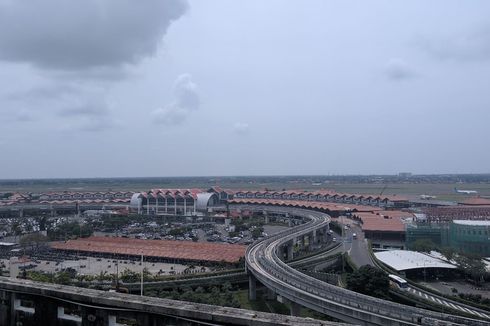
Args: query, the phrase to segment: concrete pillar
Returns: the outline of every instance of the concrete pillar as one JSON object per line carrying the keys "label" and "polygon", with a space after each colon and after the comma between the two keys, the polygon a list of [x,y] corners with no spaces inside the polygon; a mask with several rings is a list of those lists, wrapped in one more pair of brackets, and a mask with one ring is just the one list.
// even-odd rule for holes
{"label": "concrete pillar", "polygon": [[291,227],[293,226],[293,223],[292,218],[288,218],[288,226]]}
{"label": "concrete pillar", "polygon": [[147,204],[146,202],[147,206],[147,215],[151,214],[150,213],[150,198],[151,197],[147,196]]}
{"label": "concrete pillar", "polygon": [[175,195],[174,200],[174,215],[177,215],[177,199]]}
{"label": "concrete pillar", "polygon": [[294,241],[293,243],[289,242],[287,245],[287,259],[288,261],[293,259],[293,253],[294,245]]}
{"label": "concrete pillar", "polygon": [[264,211],[265,224],[269,224],[270,222],[269,216],[267,212],[268,211]]}
{"label": "concrete pillar", "polygon": [[168,213],[168,211],[167,198],[165,195],[165,213]]}
{"label": "concrete pillar", "polygon": [[312,242],[313,244],[317,244],[318,242],[317,230],[314,230],[312,233],[312,237],[311,235]]}
{"label": "concrete pillar", "polygon": [[256,278],[251,274],[249,274],[249,300],[251,301],[255,301],[256,299]]}
{"label": "concrete pillar", "polygon": [[58,317],[58,305],[54,302],[47,298],[43,298],[42,300],[34,300],[34,310],[35,310],[33,319],[34,319],[35,324],[39,325],[43,325],[47,321],[57,321]]}
{"label": "concrete pillar", "polygon": [[158,215],[158,194],[156,197],[155,211],[155,215]]}
{"label": "concrete pillar", "polygon": [[[103,326],[110,325],[111,320],[108,311],[106,310],[89,307],[81,306],[81,311],[82,321],[81,326]],[[115,321],[115,317],[113,320]]]}
{"label": "concrete pillar", "polygon": [[276,293],[271,289],[267,288],[267,300],[276,300]]}
{"label": "concrete pillar", "polygon": [[296,303],[291,301],[290,304],[290,315],[293,316],[300,316],[301,310],[301,305],[300,305]]}
{"label": "concrete pillar", "polygon": [[10,299],[10,293],[5,291],[0,291],[0,325],[10,325],[10,305],[9,307]]}
{"label": "concrete pillar", "polygon": [[186,199],[184,196],[184,216],[185,216],[187,212],[186,205],[187,207],[186,203]]}

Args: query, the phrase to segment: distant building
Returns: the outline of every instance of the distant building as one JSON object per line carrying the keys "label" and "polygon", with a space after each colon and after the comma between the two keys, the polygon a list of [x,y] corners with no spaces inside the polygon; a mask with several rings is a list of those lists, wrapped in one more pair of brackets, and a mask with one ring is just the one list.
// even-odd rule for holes
{"label": "distant building", "polygon": [[437,245],[443,247],[450,247],[458,251],[477,254],[486,257],[490,257],[490,220],[454,220],[449,223],[430,224],[426,223],[422,223],[408,226],[406,230],[406,245],[408,249],[412,248],[415,241],[422,239],[429,239]]}
{"label": "distant building", "polygon": [[469,220],[454,220],[449,229],[450,235],[449,240],[450,246],[461,251],[475,253],[486,257],[490,257],[490,220],[483,221]]}
{"label": "distant building", "polygon": [[398,172],[398,177],[403,178],[410,178],[412,175],[412,173],[408,172],[400,172],[399,174]]}
{"label": "distant building", "polygon": [[152,189],[146,192],[134,193],[130,202],[130,210],[139,214],[154,215],[193,215],[205,213],[211,208],[219,204],[219,195],[215,192],[208,192],[198,189]]}

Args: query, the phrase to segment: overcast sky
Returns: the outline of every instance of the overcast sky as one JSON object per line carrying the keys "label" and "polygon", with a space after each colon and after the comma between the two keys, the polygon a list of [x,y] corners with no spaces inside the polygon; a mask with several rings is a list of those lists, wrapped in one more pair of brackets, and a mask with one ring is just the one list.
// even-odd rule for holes
{"label": "overcast sky", "polygon": [[0,178],[307,174],[388,174],[406,171],[417,173],[490,173],[490,1],[301,1],[99,0],[0,0]]}

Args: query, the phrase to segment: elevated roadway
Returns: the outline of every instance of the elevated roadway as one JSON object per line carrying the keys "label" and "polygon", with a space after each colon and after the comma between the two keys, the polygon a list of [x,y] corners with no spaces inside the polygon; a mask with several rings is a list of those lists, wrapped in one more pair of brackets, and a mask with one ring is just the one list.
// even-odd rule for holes
{"label": "elevated roadway", "polygon": [[436,312],[395,303],[360,294],[341,288],[337,287],[308,276],[287,265],[281,258],[284,247],[289,247],[299,238],[327,228],[330,221],[329,216],[323,213],[308,210],[274,207],[256,207],[260,209],[269,209],[274,212],[278,211],[303,218],[308,222],[254,243],[247,250],[245,259],[247,271],[250,275],[249,289],[251,299],[253,299],[257,280],[281,298],[291,302],[293,310],[298,310],[298,304],[350,323],[365,325],[490,325],[490,323],[485,321]]}

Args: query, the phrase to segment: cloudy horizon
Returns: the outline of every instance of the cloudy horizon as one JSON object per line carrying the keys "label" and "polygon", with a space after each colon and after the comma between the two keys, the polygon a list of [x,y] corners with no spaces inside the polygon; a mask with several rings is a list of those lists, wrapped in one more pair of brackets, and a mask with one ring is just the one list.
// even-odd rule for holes
{"label": "cloudy horizon", "polygon": [[0,179],[39,178],[184,176],[392,174],[405,171],[417,174],[446,173],[490,173],[490,134],[487,126],[490,119],[490,35],[489,2],[433,1],[429,7],[424,1],[375,1],[365,2],[308,0],[304,2],[255,0],[244,2],[181,0],[148,0],[143,3],[115,0],[66,1],[0,0],[0,119],[2,126],[0,137]]}

